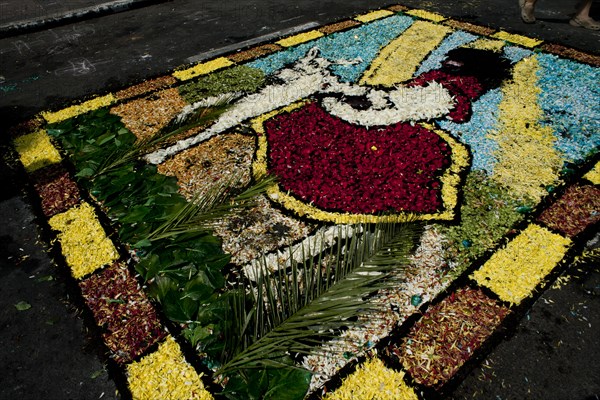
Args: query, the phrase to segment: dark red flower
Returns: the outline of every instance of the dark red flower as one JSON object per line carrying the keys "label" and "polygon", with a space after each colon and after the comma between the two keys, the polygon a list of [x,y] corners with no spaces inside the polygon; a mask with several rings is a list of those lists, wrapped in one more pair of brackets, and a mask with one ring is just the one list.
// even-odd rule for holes
{"label": "dark red flower", "polygon": [[264,123],[268,144],[268,168],[270,173],[278,177],[281,189],[323,210],[366,214],[401,211],[423,213],[436,212],[442,205],[439,177],[450,162],[450,148],[437,134],[421,126],[399,123],[384,127],[367,128],[349,123],[329,114],[317,104],[313,103],[289,113],[279,115]]}

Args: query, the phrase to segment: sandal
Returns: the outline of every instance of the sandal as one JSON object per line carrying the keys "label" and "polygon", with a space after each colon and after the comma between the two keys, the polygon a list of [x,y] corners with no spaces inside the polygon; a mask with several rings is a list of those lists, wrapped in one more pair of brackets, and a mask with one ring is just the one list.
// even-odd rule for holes
{"label": "sandal", "polygon": [[591,30],[600,30],[600,23],[590,18],[591,19],[582,19],[578,17],[573,17],[569,22],[570,26],[581,27]]}
{"label": "sandal", "polygon": [[531,24],[535,22],[536,20],[534,14],[534,9],[533,7],[529,7],[525,8],[528,2],[525,0],[519,0],[519,4],[521,13],[521,18],[524,23]]}

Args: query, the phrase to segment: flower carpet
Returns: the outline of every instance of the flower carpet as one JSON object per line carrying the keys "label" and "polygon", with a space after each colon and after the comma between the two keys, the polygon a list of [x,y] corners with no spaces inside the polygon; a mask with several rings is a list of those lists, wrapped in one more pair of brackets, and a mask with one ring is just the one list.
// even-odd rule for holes
{"label": "flower carpet", "polygon": [[429,12],[396,5],[202,62],[115,92],[96,96],[60,110],[50,110],[13,128],[14,146],[27,173],[59,265],[75,285],[104,342],[107,361],[121,385],[121,397],[137,399],[172,399],[249,398],[410,399],[442,397],[502,336],[504,327],[515,323],[540,294],[581,253],[600,220],[600,58],[562,46],[451,19]]}

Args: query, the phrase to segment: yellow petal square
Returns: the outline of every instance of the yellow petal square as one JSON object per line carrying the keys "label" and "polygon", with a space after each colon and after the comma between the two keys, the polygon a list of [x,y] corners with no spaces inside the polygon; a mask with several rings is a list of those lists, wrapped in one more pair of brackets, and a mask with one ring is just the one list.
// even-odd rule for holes
{"label": "yellow petal square", "polygon": [[36,132],[18,137],[13,142],[20,159],[26,171],[31,172],[52,164],[60,163],[61,159],[60,153],[58,151],[52,144],[45,130],[41,130]]}
{"label": "yellow petal square", "polygon": [[416,10],[411,10],[404,13],[409,15],[414,16],[436,22],[440,22],[446,20],[447,18],[442,15],[433,12],[425,11],[427,10],[414,9]]}
{"label": "yellow petal square", "polygon": [[525,298],[529,296],[536,287],[557,265],[561,261],[572,244],[570,240],[537,225],[532,224],[525,229],[504,248],[494,253],[486,263],[470,276],[481,285],[487,287],[493,291],[503,300],[517,305]]}
{"label": "yellow petal square", "polygon": [[79,279],[95,271],[100,268],[117,260],[118,254],[111,240],[107,237],[103,228],[99,222],[93,209],[89,204],[84,203],[80,205],[53,217],[49,221],[50,228],[59,232],[57,238],[61,245],[63,254],[74,278]]}
{"label": "yellow petal square", "polygon": [[504,31],[496,32],[492,37],[510,42],[516,44],[531,48],[535,47],[542,43],[542,40],[535,39],[520,35],[514,34],[509,33]]}
{"label": "yellow petal square", "polygon": [[381,400],[417,400],[418,398],[413,389],[404,383],[404,372],[398,372],[384,366],[383,362],[376,358],[367,361],[358,368],[355,372],[343,380],[342,386],[333,392],[326,395],[323,399],[328,400],[374,399]]}
{"label": "yellow petal square", "polygon": [[212,395],[206,390],[198,374],[191,365],[186,362],[179,346],[172,337],[168,336],[166,340],[159,347],[157,351],[144,357],[140,361],[132,363],[127,369],[129,387],[134,400],[181,400],[185,399],[198,400],[209,400],[213,399]]}

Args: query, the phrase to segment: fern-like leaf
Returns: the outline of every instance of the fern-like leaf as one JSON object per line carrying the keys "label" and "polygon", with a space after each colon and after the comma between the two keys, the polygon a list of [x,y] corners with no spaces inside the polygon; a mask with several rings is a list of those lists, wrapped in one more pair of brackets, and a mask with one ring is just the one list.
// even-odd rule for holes
{"label": "fern-like leaf", "polygon": [[[293,367],[279,361],[285,354],[311,354],[324,339],[332,337],[342,329],[360,323],[353,317],[371,311],[373,306],[365,300],[377,291],[390,288],[398,283],[398,279],[390,279],[404,265],[421,231],[421,226],[415,223],[406,223],[338,228],[353,230],[354,234],[345,236],[338,244],[336,249],[330,248],[317,257],[308,257],[308,261],[302,267],[295,263],[270,274],[264,264],[257,266],[254,302],[254,306],[250,311],[254,317],[254,328],[249,330],[247,323],[241,342],[251,344],[223,365],[218,373],[224,375],[246,368]],[[321,274],[321,264],[324,258],[334,259],[333,263],[327,263],[325,273]]]}
{"label": "fern-like leaf", "polygon": [[268,188],[273,185],[274,178],[269,176],[261,179],[237,195],[231,194],[231,188],[239,187],[242,177],[234,176],[230,179],[224,179],[208,190],[197,195],[176,212],[168,216],[167,220],[149,234],[144,240],[152,241],[177,237],[181,235],[205,234],[211,231],[214,223],[220,220],[226,215],[236,210],[253,207],[258,196],[265,193]]}

